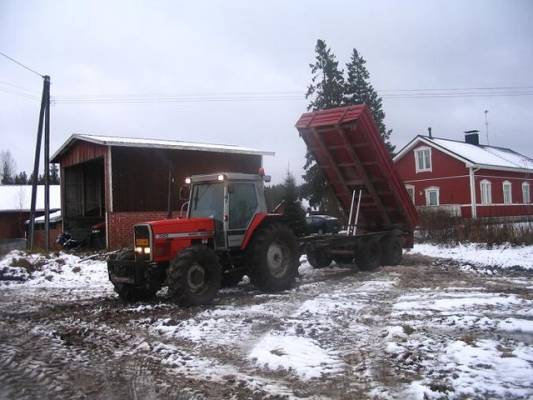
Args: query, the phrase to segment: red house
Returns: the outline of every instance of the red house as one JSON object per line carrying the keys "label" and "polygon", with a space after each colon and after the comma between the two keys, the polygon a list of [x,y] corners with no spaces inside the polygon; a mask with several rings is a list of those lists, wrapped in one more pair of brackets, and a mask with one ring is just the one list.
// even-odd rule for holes
{"label": "red house", "polygon": [[466,132],[464,142],[428,136],[417,136],[406,145],[394,158],[395,165],[399,175],[417,208],[436,208],[448,210],[450,214],[467,218],[486,217],[520,217],[533,215],[533,205],[531,201],[531,187],[533,183],[533,159],[506,148],[479,144],[479,137],[477,131]]}

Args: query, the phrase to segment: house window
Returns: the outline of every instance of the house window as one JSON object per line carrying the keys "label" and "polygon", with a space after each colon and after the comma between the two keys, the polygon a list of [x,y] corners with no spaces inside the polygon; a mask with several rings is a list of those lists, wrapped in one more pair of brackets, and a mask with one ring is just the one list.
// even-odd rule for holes
{"label": "house window", "polygon": [[426,201],[426,205],[429,206],[439,206],[440,202],[439,196],[440,197],[439,193],[440,191],[438,187],[430,187],[426,189],[425,188]]}
{"label": "house window", "polygon": [[530,199],[530,186],[528,182],[524,182],[523,181],[522,186],[523,204],[530,204],[531,200]]}
{"label": "house window", "polygon": [[415,187],[412,185],[405,185],[407,191],[409,196],[414,204],[415,204]]}
{"label": "house window", "polygon": [[512,204],[512,187],[511,182],[507,181],[504,181],[503,184],[503,200],[504,204]]}
{"label": "house window", "polygon": [[420,147],[414,150],[416,165],[416,172],[430,171],[432,170],[431,159],[431,148],[427,147]]}
{"label": "house window", "polygon": [[487,180],[483,180],[480,182],[481,200],[481,204],[490,204],[492,203],[491,190],[491,182]]}

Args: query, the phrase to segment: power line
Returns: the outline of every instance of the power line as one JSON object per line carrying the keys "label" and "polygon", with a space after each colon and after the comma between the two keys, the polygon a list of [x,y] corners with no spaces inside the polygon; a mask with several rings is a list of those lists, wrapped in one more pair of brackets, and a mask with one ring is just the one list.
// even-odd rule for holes
{"label": "power line", "polygon": [[26,93],[10,88],[4,88],[0,87],[0,92],[3,92],[9,94],[27,98],[33,100],[39,100],[41,99],[37,96]]}
{"label": "power line", "polygon": [[4,56],[6,58],[22,67],[31,72],[37,75],[42,78],[44,78],[44,75],[41,74],[32,69],[27,66],[16,60],[4,53],[0,51],[0,55]]}

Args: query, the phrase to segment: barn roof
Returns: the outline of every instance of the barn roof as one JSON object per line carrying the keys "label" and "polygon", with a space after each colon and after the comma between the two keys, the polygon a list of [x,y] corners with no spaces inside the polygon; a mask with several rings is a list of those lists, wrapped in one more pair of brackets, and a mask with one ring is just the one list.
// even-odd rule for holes
{"label": "barn roof", "polygon": [[97,135],[79,134],[73,134],[67,140],[54,154],[51,158],[52,162],[58,162],[58,158],[67,151],[70,146],[76,141],[83,141],[106,146],[149,148],[201,151],[223,153],[229,153],[255,155],[274,155],[274,152],[259,150],[241,146],[224,144],[202,143],[189,142],[174,140],[154,139],[123,137]]}
{"label": "barn roof", "polygon": [[533,170],[533,159],[523,155],[511,149],[493,146],[483,145],[477,145],[455,140],[418,135],[405,146],[394,158],[395,162],[400,159],[415,146],[421,143],[424,143],[442,151],[457,159],[466,163],[472,166],[490,169],[515,170],[526,170],[530,172]]}
{"label": "barn roof", "polygon": [[[32,185],[0,185],[0,212],[17,211],[31,211],[31,203]],[[60,193],[60,185],[50,185],[50,210],[56,210],[61,208]],[[44,185],[38,185],[37,188],[36,211],[44,211]]]}

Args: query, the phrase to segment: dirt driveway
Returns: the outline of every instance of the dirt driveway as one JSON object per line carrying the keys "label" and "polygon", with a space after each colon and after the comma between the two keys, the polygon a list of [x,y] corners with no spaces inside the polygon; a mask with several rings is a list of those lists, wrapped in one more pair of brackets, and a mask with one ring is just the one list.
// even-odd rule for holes
{"label": "dirt driveway", "polygon": [[13,285],[0,287],[0,399],[192,399],[337,398],[346,399],[399,398],[529,398],[533,396],[533,275],[524,271],[503,272],[489,269],[478,270],[417,255],[407,255],[402,266],[382,268],[370,273],[339,267],[314,270],[305,262],[300,268],[301,277],[293,290],[276,294],[261,294],[245,282],[233,289],[223,290],[213,306],[184,309],[172,304],[162,292],[157,302],[128,305],[119,301],[109,286],[60,288]]}

